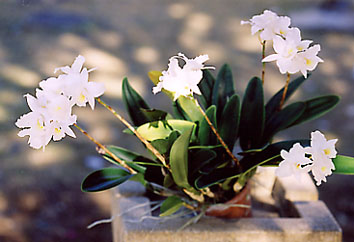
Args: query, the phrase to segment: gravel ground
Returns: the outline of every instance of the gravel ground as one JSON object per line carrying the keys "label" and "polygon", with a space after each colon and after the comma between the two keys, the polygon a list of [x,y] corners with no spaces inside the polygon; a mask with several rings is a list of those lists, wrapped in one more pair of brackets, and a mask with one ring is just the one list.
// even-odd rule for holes
{"label": "gravel ground", "polygon": [[[99,67],[91,76],[92,80],[103,82],[107,89],[104,99],[119,110],[123,109],[120,89],[121,81],[126,75],[134,87],[156,108],[166,108],[166,98],[161,95],[153,96],[150,91],[152,86],[146,75],[147,71],[165,69],[169,57],[183,51],[190,57],[207,52],[211,59],[208,63],[219,67],[227,61],[234,71],[237,89],[242,92],[250,78],[260,72],[260,49],[257,38],[250,35],[249,27],[240,26],[240,20],[245,20],[267,8],[272,9],[283,15],[297,15],[318,6],[320,1],[264,1],[253,0],[249,1],[221,0],[217,1],[110,0],[2,0],[0,4],[0,147],[0,241],[28,242],[89,241],[111,241],[111,229],[109,224],[103,224],[87,231],[86,226],[97,220],[109,217],[110,203],[109,192],[87,194],[80,192],[80,181],[92,170],[107,165],[95,152],[94,146],[76,131],[78,139],[67,138],[55,144],[51,143],[44,152],[30,149],[25,140],[17,137],[17,130],[13,124],[20,115],[29,111],[22,95],[28,92],[33,94],[39,81],[53,75],[53,68],[69,64],[79,53],[86,57],[88,67]],[[302,31],[303,38],[312,39],[322,47],[320,55],[325,61],[305,84],[295,99],[335,93],[342,96],[341,102],[336,109],[319,120],[288,130],[278,138],[306,138],[312,130],[319,129],[329,136],[339,138],[338,150],[343,154],[353,155],[354,113],[353,79],[354,49],[354,31],[350,26],[337,30],[328,30],[328,26],[318,25]],[[339,222],[344,231],[344,242],[354,241],[354,191],[354,177],[333,175],[328,182],[319,187],[320,195]],[[141,150],[141,146],[132,137],[122,134],[123,127],[106,111],[99,107],[93,112],[88,108],[77,109],[78,123],[104,144],[114,143],[129,148]],[[265,90],[267,97],[285,83],[283,78],[273,64],[267,66]],[[343,14],[353,16],[353,6],[348,6]]]}

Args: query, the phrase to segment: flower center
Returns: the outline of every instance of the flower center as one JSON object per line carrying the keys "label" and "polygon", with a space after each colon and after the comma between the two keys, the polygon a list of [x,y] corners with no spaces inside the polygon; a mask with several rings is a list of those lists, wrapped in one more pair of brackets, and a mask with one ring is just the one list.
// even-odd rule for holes
{"label": "flower center", "polygon": [[322,172],[325,172],[326,171],[326,167],[324,166],[321,167]]}
{"label": "flower center", "polygon": [[306,65],[309,66],[313,63],[312,62],[310,59],[306,59]]}
{"label": "flower center", "polygon": [[331,153],[329,148],[325,149],[324,150],[325,155],[330,155],[330,153]]}
{"label": "flower center", "polygon": [[79,99],[80,102],[84,102],[86,97],[84,97],[86,96],[81,93]]}
{"label": "flower center", "polygon": [[43,129],[44,127],[38,119],[37,121],[37,126],[39,129]]}

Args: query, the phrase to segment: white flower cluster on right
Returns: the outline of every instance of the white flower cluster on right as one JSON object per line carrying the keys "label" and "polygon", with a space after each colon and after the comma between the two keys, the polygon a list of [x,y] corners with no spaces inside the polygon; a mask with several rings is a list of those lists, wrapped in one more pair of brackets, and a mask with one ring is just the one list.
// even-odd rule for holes
{"label": "white flower cluster on right", "polygon": [[259,32],[261,41],[273,41],[273,48],[276,53],[268,56],[263,59],[262,62],[268,62],[275,61],[279,69],[282,74],[294,74],[298,72],[302,73],[304,77],[307,77],[307,71],[313,71],[319,63],[324,61],[316,55],[320,50],[320,45],[318,44],[311,46],[312,40],[302,40],[300,30],[295,27],[290,27],[291,19],[286,16],[279,16],[275,13],[269,10],[265,10],[263,14],[254,16],[248,21],[241,21],[241,24],[250,24],[252,35]]}
{"label": "white flower cluster on right", "polygon": [[288,152],[282,149],[280,155],[284,160],[280,162],[279,167],[275,169],[275,174],[280,177],[284,177],[288,176],[293,175],[299,179],[300,173],[306,173],[311,171],[314,178],[316,182],[316,185],[320,185],[322,181],[326,183],[326,176],[332,175],[332,170],[335,170],[335,167],[331,159],[336,157],[337,153],[335,146],[337,139],[327,140],[323,134],[319,131],[315,131],[311,133],[311,140],[310,147],[303,147],[298,143],[294,144],[292,148]]}

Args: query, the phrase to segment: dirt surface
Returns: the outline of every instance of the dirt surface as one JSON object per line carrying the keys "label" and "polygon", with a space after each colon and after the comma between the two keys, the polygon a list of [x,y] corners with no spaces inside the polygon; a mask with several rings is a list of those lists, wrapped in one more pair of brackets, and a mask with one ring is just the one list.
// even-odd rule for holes
{"label": "dirt surface", "polygon": [[[154,96],[151,92],[152,85],[145,74],[150,70],[166,69],[168,58],[181,51],[190,57],[206,53],[210,56],[209,64],[219,67],[227,61],[234,71],[237,91],[242,93],[249,79],[260,72],[260,46],[256,37],[250,35],[250,27],[240,26],[240,20],[245,20],[267,8],[273,9],[282,15],[293,15],[318,6],[320,1],[283,1],[246,1],[224,0],[217,1],[109,0],[2,0],[0,4],[0,228],[0,241],[13,242],[112,241],[110,224],[103,224],[89,230],[85,227],[96,220],[110,217],[110,192],[87,194],[80,191],[80,182],[92,170],[108,165],[95,152],[95,147],[75,130],[78,139],[66,138],[62,141],[50,144],[44,152],[29,148],[25,139],[17,137],[18,129],[13,125],[17,118],[28,110],[23,94],[34,93],[39,81],[53,75],[54,68],[70,64],[79,53],[87,58],[87,68],[99,67],[91,76],[92,80],[105,83],[107,90],[103,98],[123,114],[120,88],[123,77],[127,76],[132,84],[148,101],[153,108],[169,108],[167,99],[161,94]],[[302,37],[321,44],[320,56],[326,61],[319,66],[294,99],[298,100],[332,93],[342,96],[341,102],[336,109],[319,120],[308,123],[300,127],[295,127],[281,134],[278,138],[308,138],[311,131],[319,129],[331,138],[339,138],[338,149],[341,154],[353,155],[354,113],[353,79],[354,47],[354,29],[328,30],[325,25],[309,30],[302,29]],[[343,228],[344,242],[354,241],[354,177],[333,175],[328,182],[319,187],[320,195]],[[132,137],[121,132],[123,128],[104,108],[98,107],[94,112],[89,108],[75,109],[79,124],[97,139],[106,144],[114,144],[141,151],[141,145]],[[267,97],[279,89],[286,80],[272,63],[267,68],[265,88]],[[353,5],[345,10],[352,14]]]}

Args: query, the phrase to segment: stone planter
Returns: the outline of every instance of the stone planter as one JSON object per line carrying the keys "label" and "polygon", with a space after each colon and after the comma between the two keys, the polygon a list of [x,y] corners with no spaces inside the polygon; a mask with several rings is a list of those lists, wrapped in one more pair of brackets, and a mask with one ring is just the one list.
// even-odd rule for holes
{"label": "stone planter", "polygon": [[[304,176],[302,182],[289,178],[283,179],[275,178],[273,169],[268,169],[256,174],[252,181],[252,201],[253,205],[252,218],[229,219],[223,219],[205,216],[198,222],[189,226],[183,230],[176,232],[190,218],[162,219],[151,219],[149,200],[143,196],[145,190],[140,184],[133,182],[127,183],[114,190],[113,195],[112,212],[114,219],[112,224],[114,242],[190,242],[194,241],[235,242],[255,241],[260,242],[266,241],[277,242],[304,242],[338,242],[342,240],[342,233],[339,226],[323,202],[318,200],[318,193],[309,175]],[[130,209],[140,204],[138,208]]]}

